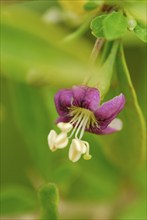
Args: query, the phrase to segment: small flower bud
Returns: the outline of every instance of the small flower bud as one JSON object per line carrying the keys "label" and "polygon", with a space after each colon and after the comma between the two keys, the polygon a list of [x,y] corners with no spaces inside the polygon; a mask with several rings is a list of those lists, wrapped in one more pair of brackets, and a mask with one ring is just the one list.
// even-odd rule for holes
{"label": "small flower bud", "polygon": [[128,22],[128,29],[131,31],[133,31],[137,24],[136,20],[132,19],[131,18]]}

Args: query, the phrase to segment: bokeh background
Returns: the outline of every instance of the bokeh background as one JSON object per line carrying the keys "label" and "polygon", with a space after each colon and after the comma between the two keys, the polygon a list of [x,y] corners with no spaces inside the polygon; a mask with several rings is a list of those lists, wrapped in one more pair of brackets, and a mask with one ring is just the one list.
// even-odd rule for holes
{"label": "bokeh background", "polygon": [[[37,193],[39,187],[43,184],[50,182],[56,183],[60,194],[59,205],[59,219],[115,219],[130,220],[128,219],[141,220],[146,219],[146,163],[136,159],[139,155],[140,145],[135,152],[131,144],[131,139],[138,141],[141,137],[139,132],[124,135],[123,143],[113,142],[108,137],[100,137],[89,134],[85,134],[85,140],[88,140],[91,146],[91,153],[94,157],[89,161],[81,160],[75,164],[68,160],[68,149],[60,150],[54,153],[49,150],[47,142],[47,135],[51,129],[57,129],[55,123],[57,116],[56,110],[54,104],[54,94],[61,88],[70,87],[73,85],[80,84],[89,71],[86,64],[93,46],[95,39],[91,34],[89,28],[78,40],[65,43],[64,39],[80,25],[84,16],[80,9],[80,5],[75,6],[71,9],[63,4],[64,1],[28,1],[1,1],[1,43],[2,48],[1,55],[1,93],[0,112],[1,134],[1,213],[2,219],[39,219],[40,210],[39,199]],[[131,33],[128,32],[123,39],[126,59],[131,77],[144,118],[146,118],[146,104],[145,100],[146,96],[146,78],[145,74],[146,68],[146,49],[144,44]],[[107,98],[113,94],[118,94],[121,90],[119,87],[115,88],[115,78]],[[131,123],[126,123],[131,131],[135,125],[136,118],[132,118]],[[114,148],[120,149],[118,156],[113,151]],[[144,16],[144,8],[140,7],[141,16]],[[127,151],[123,146],[129,142]],[[121,153],[123,156],[120,160]],[[112,148],[112,152],[108,150]]]}

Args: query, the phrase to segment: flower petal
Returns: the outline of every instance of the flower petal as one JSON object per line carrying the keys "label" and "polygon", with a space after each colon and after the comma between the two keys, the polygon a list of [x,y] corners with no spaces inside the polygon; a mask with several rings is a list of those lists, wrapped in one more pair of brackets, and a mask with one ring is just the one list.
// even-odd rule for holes
{"label": "flower petal", "polygon": [[63,89],[61,90],[56,94],[54,99],[57,111],[59,114],[60,115],[64,115],[69,111],[68,109],[72,104],[73,99],[72,92],[70,89]]}
{"label": "flower petal", "polygon": [[99,91],[95,88],[93,88],[85,86],[74,86],[72,89],[74,101],[73,99],[73,105],[76,106],[88,109],[94,111],[97,109],[100,101],[100,96]]}
{"label": "flower petal", "polygon": [[104,129],[100,129],[96,127],[92,127],[88,129],[86,129],[86,131],[96,134],[103,135],[107,134],[111,134],[119,131],[122,129],[123,125],[122,121],[120,119],[116,118],[117,119],[112,120],[108,127],[107,127]]}
{"label": "flower petal", "polygon": [[122,120],[118,119],[120,118],[114,118],[116,119],[112,120],[108,127],[110,127],[110,128],[115,130],[118,131],[122,130],[123,124]]}
{"label": "flower petal", "polygon": [[57,118],[56,123],[61,123],[59,122],[68,123],[71,119],[71,117],[67,116],[69,115],[65,115],[63,116],[59,116],[61,117]]}
{"label": "flower petal", "polygon": [[94,113],[100,127],[100,129],[102,129],[106,128],[109,124],[120,112],[124,107],[125,103],[125,98],[123,94],[119,94],[121,95],[117,96],[110,100],[106,102],[95,111]]}

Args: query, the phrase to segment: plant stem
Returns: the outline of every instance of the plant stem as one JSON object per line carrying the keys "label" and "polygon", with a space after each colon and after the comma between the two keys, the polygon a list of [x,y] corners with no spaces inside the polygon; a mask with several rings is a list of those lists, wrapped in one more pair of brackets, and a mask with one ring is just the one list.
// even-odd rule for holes
{"label": "plant stem", "polygon": [[102,47],[104,42],[104,38],[98,38],[95,43],[92,51],[89,59],[89,63],[92,65],[94,65],[94,64],[99,53]]}
{"label": "plant stem", "polygon": [[[96,40],[90,56],[89,60],[89,64],[92,68],[94,66],[95,62],[100,51],[103,45],[104,41],[104,40],[103,38],[100,38],[96,39]],[[85,78],[83,82],[83,85],[87,85],[90,78],[91,78],[91,74],[92,73],[88,74]]]}
{"label": "plant stem", "polygon": [[58,205],[59,197],[58,190],[56,185],[52,183],[50,183],[43,185],[39,190],[39,196],[41,208],[41,215],[40,220],[57,220],[58,218]]}
{"label": "plant stem", "polygon": [[89,26],[89,22],[91,21],[91,16],[88,20],[87,18],[87,22],[86,20],[77,30],[66,37],[63,41],[63,43],[67,43],[77,39],[81,37],[87,30]]}

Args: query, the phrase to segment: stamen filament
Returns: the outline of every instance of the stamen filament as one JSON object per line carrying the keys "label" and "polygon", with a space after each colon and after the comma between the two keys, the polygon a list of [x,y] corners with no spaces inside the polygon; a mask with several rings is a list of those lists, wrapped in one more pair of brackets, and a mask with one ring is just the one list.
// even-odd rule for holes
{"label": "stamen filament", "polygon": [[87,117],[89,116],[87,116],[83,124],[79,138],[80,139],[83,137],[86,126],[89,118]]}
{"label": "stamen filament", "polygon": [[71,119],[70,123],[73,124],[77,121],[77,117],[81,114],[81,112],[77,112],[73,118]]}
{"label": "stamen filament", "polygon": [[73,135],[79,124],[83,116],[83,113],[80,114],[82,115],[80,115],[76,124],[72,132],[68,138],[71,138]]}
{"label": "stamen filament", "polygon": [[77,136],[81,128],[82,127],[85,120],[87,116],[85,114],[79,126],[78,127],[77,132],[76,130],[75,138],[79,138]]}
{"label": "stamen filament", "polygon": [[89,154],[89,143],[84,141],[83,142],[86,146],[86,152],[83,158],[86,160],[90,160],[92,156]]}

